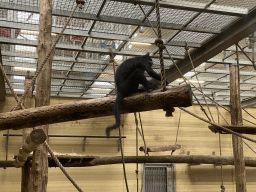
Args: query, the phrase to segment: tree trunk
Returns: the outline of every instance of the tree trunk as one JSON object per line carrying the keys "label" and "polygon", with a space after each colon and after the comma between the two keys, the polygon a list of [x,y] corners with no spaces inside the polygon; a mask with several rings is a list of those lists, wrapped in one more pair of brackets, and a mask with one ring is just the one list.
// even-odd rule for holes
{"label": "tree trunk", "polygon": [[38,146],[39,145],[43,143],[46,139],[46,136],[43,130],[41,129],[34,129],[26,139],[25,143],[22,146],[22,148],[20,148],[19,152],[16,158],[15,159],[14,163],[15,167],[19,168],[20,167],[24,165],[27,160],[28,157],[30,153],[34,151]]}
{"label": "tree trunk", "polygon": [[[27,161],[22,168],[22,172],[21,187],[21,192],[28,192],[30,191],[30,187],[31,183],[30,176],[31,162],[29,161]],[[23,106],[27,109],[32,107],[32,100],[33,96],[32,87],[26,95],[24,99],[24,101]],[[32,128],[22,129],[23,139],[23,144],[25,143],[26,139],[29,135],[33,129]],[[31,77],[27,76],[26,77],[24,87],[25,85],[25,87],[29,85],[31,81]]]}
{"label": "tree trunk", "polygon": [[[44,59],[51,50],[51,38],[52,16],[52,0],[40,0],[40,21],[39,25],[38,48],[38,68],[41,66]],[[44,146],[40,145],[34,152],[32,162],[31,176],[32,182],[32,191],[41,192],[46,192],[47,188],[48,174],[48,155],[47,157],[48,152]],[[37,79],[37,85],[35,99],[35,106],[37,107],[46,106],[50,105],[51,78],[52,59],[53,52],[50,58],[49,58]],[[48,125],[44,125],[36,128],[41,129],[48,135]]]}
{"label": "tree trunk", "polygon": [[[242,126],[242,114],[241,107],[240,90],[240,86],[239,65],[238,51],[237,54],[237,64],[234,64],[230,66],[230,105],[231,121],[231,125],[234,126]],[[236,191],[239,192],[246,192],[246,180],[245,165],[243,153],[243,145],[242,138],[238,137],[239,136],[232,135],[234,160],[236,179]]]}

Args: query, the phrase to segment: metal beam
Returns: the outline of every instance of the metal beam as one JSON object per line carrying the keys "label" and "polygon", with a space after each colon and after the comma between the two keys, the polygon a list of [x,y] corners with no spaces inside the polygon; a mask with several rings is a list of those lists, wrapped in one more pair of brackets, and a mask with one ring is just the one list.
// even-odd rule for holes
{"label": "metal beam", "polygon": [[256,105],[256,97],[255,96],[252,98],[241,102],[243,108],[248,107],[246,108],[252,107]]}
{"label": "metal beam", "polygon": [[[56,45],[56,49],[71,51],[89,52],[93,53],[97,53],[110,54],[110,50],[106,48],[85,47],[81,48],[80,46],[76,45],[58,44]],[[2,37],[0,37],[0,43],[8,44],[19,45],[30,46],[37,47],[37,41],[27,40],[17,39],[13,39]],[[125,50],[120,51],[116,50],[112,50],[114,54],[120,55],[131,56],[140,56],[146,54],[146,52],[131,51]],[[184,56],[180,55],[173,55],[173,58],[176,59],[184,59]],[[159,58],[156,56],[151,56],[154,58]],[[164,57],[167,58],[169,57]]]}
{"label": "metal beam", "polygon": [[[224,83],[228,83],[230,82],[229,79],[219,79],[208,77],[199,77],[199,80],[202,81],[209,82],[214,83],[212,82]],[[240,83],[243,84],[247,84],[256,85],[256,81],[251,81],[245,80],[247,81],[242,80],[241,81]],[[188,77],[185,77],[189,80],[196,80],[196,78],[192,78],[192,79]],[[217,87],[214,89],[218,89],[218,85]]]}
{"label": "metal beam", "polygon": [[[92,14],[79,12],[75,13],[74,12],[73,18],[98,21],[102,22],[119,23],[117,24],[133,25],[138,26],[136,25],[147,27],[151,27],[150,23],[146,21],[144,22],[138,19],[134,19],[118,17],[108,16],[101,16],[97,17],[97,14]],[[38,7],[34,7],[18,5],[5,3],[1,3],[0,8],[2,9],[15,10],[24,11],[28,12],[39,13],[39,9]],[[210,33],[217,34],[221,32],[220,30],[211,28],[204,28],[189,26],[188,26],[183,30],[189,31],[205,33]],[[161,28],[166,29],[178,30],[183,29],[183,25],[179,24],[174,24],[161,22]],[[72,12],[68,11],[53,10],[52,13],[53,16],[57,16],[68,17],[71,13]],[[157,26],[157,22],[153,20],[152,25],[156,28]]]}
{"label": "metal beam", "polygon": [[[202,46],[191,53],[191,56],[195,67],[199,66],[201,63],[205,62],[219,53],[223,50],[224,50],[256,31],[256,9],[254,9],[246,16],[235,22],[230,26],[218,35],[214,37],[209,41]],[[191,63],[189,57],[186,57],[185,59],[177,63],[178,66],[183,74],[193,69],[192,68]],[[172,66],[166,73],[167,80],[170,82],[180,77],[180,75],[175,66]]]}
{"label": "metal beam", "polygon": [[[229,74],[229,71],[228,70],[212,69],[208,69],[206,70],[202,68],[196,68],[195,70],[196,72],[205,73],[220,74]],[[240,75],[251,76],[256,76],[256,72],[254,71],[240,71]]]}
{"label": "metal beam", "polygon": [[[214,57],[206,61],[207,63],[220,64],[227,64],[227,65],[235,63],[237,61],[234,59],[227,59],[223,61],[221,58],[216,58]],[[239,65],[252,66],[252,63],[250,61],[246,60],[241,60],[240,58],[239,63]]]}
{"label": "metal beam", "polygon": [[[96,64],[105,65],[109,62],[108,61],[104,60],[98,60],[82,58],[77,58],[77,60],[76,61],[74,57],[66,57],[58,56],[54,56],[53,59],[53,61],[57,61],[72,62],[83,63],[92,64]],[[38,54],[29,53],[15,52],[6,51],[2,51],[2,55],[4,56],[15,57],[27,58],[38,59]]]}
{"label": "metal beam", "polygon": [[[243,16],[247,14],[248,14],[248,9],[245,8],[225,6],[219,5],[211,5],[209,8],[205,9],[204,8],[206,4],[205,3],[201,3],[186,1],[178,0],[180,1],[169,0],[167,1],[160,1],[160,7],[167,8],[177,9],[193,11],[200,12],[212,13],[225,15],[236,16]],[[155,0],[141,0],[136,2],[142,5],[155,6]],[[115,1],[129,3],[134,3],[134,1],[126,0],[112,0],[110,1]]]}

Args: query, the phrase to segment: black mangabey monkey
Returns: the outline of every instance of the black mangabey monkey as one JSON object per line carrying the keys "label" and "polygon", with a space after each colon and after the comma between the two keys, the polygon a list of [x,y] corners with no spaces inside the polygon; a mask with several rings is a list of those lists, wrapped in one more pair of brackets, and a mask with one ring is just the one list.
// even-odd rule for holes
{"label": "black mangabey monkey", "polygon": [[[116,124],[107,128],[106,130],[106,134],[109,138],[110,135],[110,131],[119,127],[120,125],[121,104],[124,98],[134,93],[147,91],[151,89],[155,89],[159,86],[158,85],[152,83],[147,80],[144,74],[144,70],[145,71],[153,78],[159,81],[161,81],[161,76],[156,73],[152,68],[152,64],[153,64],[152,60],[149,56],[149,54],[144,55],[146,56],[142,56],[131,58],[125,61],[117,68],[115,76],[115,80],[117,89],[117,95],[115,103],[114,110],[116,120]],[[143,85],[145,89],[139,89],[139,84]]]}

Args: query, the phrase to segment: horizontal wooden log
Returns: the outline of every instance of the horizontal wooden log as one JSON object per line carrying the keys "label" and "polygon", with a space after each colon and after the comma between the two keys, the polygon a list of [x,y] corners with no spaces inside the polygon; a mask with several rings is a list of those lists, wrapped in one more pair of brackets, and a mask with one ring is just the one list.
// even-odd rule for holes
{"label": "horizontal wooden log", "polygon": [[[242,126],[222,126],[238,133],[245,134],[256,134],[256,127]],[[228,134],[230,133],[225,132],[217,127],[213,126],[208,126],[208,127],[212,132],[217,133]]]}
{"label": "horizontal wooden log", "polygon": [[47,137],[43,130],[41,129],[34,129],[26,139],[26,140],[23,145],[20,149],[18,154],[14,161],[14,166],[18,168],[24,165],[27,159],[31,152],[35,150],[36,149],[38,145],[42,144],[46,139]]}
{"label": "horizontal wooden log", "polygon": [[[0,130],[11,129],[19,129],[38,126],[46,124],[50,124],[83,119],[105,116],[113,115],[113,108],[115,101],[115,96],[111,97],[105,97],[103,98],[86,100],[63,104],[49,106],[45,106],[10,112],[0,114]],[[136,94],[136,95],[125,98],[122,109],[122,113],[128,113],[146,111],[160,109],[171,109],[171,107],[179,107],[181,106],[186,107],[192,105],[192,94],[191,89],[189,85],[182,86],[169,88],[164,92],[159,91],[161,90],[156,90],[149,93]]]}
{"label": "horizontal wooden log", "polygon": [[[221,165],[219,164],[226,165],[234,165],[234,161],[233,157],[225,156],[221,156],[211,155],[207,156],[201,155],[176,155],[178,156],[171,155],[166,156],[124,156],[125,163],[175,163],[198,164],[208,164]],[[88,156],[82,156],[71,158],[69,155],[69,158],[62,158],[57,155],[58,160],[59,159],[63,166],[68,167],[78,167],[95,166],[113,164],[122,164],[122,156],[110,157],[96,158]],[[256,167],[256,158],[252,157],[244,157],[245,166],[252,167]],[[13,161],[0,161],[0,167],[14,167]],[[57,166],[49,155],[49,167],[55,167]]]}
{"label": "horizontal wooden log", "polygon": [[[174,151],[181,148],[181,146],[179,145],[169,145],[167,146],[147,146],[147,152],[154,152],[169,151]],[[138,149],[141,151],[145,151],[145,147],[143,146],[142,146]]]}

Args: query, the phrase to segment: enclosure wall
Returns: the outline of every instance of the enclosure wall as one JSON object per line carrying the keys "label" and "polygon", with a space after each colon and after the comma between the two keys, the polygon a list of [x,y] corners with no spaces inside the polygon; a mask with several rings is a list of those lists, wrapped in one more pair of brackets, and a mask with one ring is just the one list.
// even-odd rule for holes
{"label": "enclosure wall", "polygon": [[[181,144],[181,148],[172,155],[188,155],[188,151],[192,155],[210,155],[214,152],[219,156],[219,135],[213,133],[208,129],[208,125],[183,112],[182,112],[177,144]],[[122,165],[107,165],[95,167],[73,168],[66,169],[84,191],[106,191],[126,191],[123,178]],[[220,166],[208,165],[198,165],[190,166],[186,164],[176,164],[176,186],[177,192],[198,192],[202,191],[213,192],[220,191],[221,177]],[[180,111],[177,107],[173,118],[166,118],[165,114],[162,110],[152,111],[141,113],[142,121],[147,145],[171,145],[175,143]],[[84,138],[50,138],[50,145],[53,150],[60,153],[75,153],[84,155],[105,156],[119,156],[118,143],[118,139],[104,139],[88,138],[86,142],[86,152],[83,151]],[[90,135],[103,136],[105,133],[105,128],[114,123],[114,116],[105,117],[62,123],[50,125],[49,134],[68,135]],[[21,169],[13,168],[4,169],[0,168],[0,192],[20,191],[21,175]],[[124,148],[124,153],[127,157],[136,155],[135,148],[135,123],[133,114],[129,114],[122,117],[122,122],[124,120],[123,135],[127,137],[123,140]],[[62,173],[59,168],[49,168],[48,192],[55,192],[62,191],[64,192],[77,191]],[[223,171],[224,183],[227,192],[235,191],[234,174],[234,166],[224,166]],[[131,191],[136,191],[136,185],[135,164],[127,164],[126,167],[129,187]],[[10,137],[8,159],[11,160],[21,146],[22,137]],[[247,184],[247,191],[251,192],[255,191],[256,178],[255,177],[255,168],[246,168]],[[230,135],[221,135],[223,156],[232,156],[232,144]],[[1,113],[10,111],[16,103],[12,97],[7,96],[6,101],[0,103],[0,111]],[[6,137],[2,137],[8,131],[0,131],[0,160],[5,160],[6,153],[5,151]],[[74,101],[74,99],[69,99],[51,98],[51,105]],[[199,106],[195,105],[187,109],[195,113],[204,118],[205,117]],[[244,145],[244,156],[256,157],[248,147]],[[211,108],[216,123],[218,121],[216,109],[213,105]],[[170,155],[172,152],[161,152],[159,153],[150,153],[150,155]],[[230,122],[229,114],[221,110],[223,116]],[[243,117],[251,121],[256,121],[243,112]],[[10,130],[10,134],[21,134],[21,130],[17,131]],[[248,109],[252,114],[256,114],[256,109]],[[256,144],[248,142],[254,150],[256,148]],[[139,165],[139,179],[141,179],[141,169]],[[114,131],[110,134],[117,136],[118,132]],[[143,145],[141,138],[139,138],[139,146]],[[221,118],[221,124],[225,124]],[[138,155],[144,155],[140,151]],[[256,136],[249,137],[256,139]],[[245,122],[245,125],[251,125]]]}

